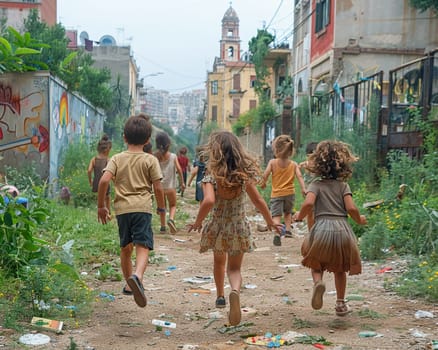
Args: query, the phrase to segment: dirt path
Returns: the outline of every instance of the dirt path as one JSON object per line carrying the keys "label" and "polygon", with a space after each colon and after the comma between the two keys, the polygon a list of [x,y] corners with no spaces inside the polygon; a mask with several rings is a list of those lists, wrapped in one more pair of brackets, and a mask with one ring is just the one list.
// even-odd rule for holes
{"label": "dirt path", "polygon": [[[223,327],[227,323],[226,309],[219,310],[214,307],[215,292],[208,289],[208,277],[212,276],[212,254],[198,254],[199,234],[190,235],[182,229],[174,236],[157,234],[155,238],[156,256],[168,260],[159,264],[150,264],[144,282],[149,305],[143,309],[137,307],[132,298],[121,294],[123,284],[119,282],[106,282],[95,286],[98,290],[115,295],[115,300],[97,299],[95,310],[88,324],[74,330],[66,329],[62,335],[56,336],[50,334],[52,341],[49,345],[34,347],[40,349],[66,349],[72,336],[79,349],[95,350],[120,349],[262,349],[266,347],[245,344],[246,337],[251,335],[280,334],[291,331],[313,336],[322,336],[333,344],[325,349],[426,349],[431,339],[438,339],[438,305],[425,304],[420,301],[404,299],[386,291],[383,286],[385,279],[398,272],[399,262],[389,261],[382,265],[364,263],[364,274],[348,278],[347,294],[354,312],[345,318],[336,317],[334,311],[335,300],[333,278],[331,274],[326,275],[327,290],[323,308],[317,312],[310,308],[311,283],[309,270],[300,266],[299,248],[303,237],[283,239],[281,248],[273,246],[271,233],[256,232],[254,221],[254,235],[258,249],[245,257],[243,271],[243,285],[241,300],[244,310],[242,322],[245,326],[236,329]],[[179,208],[193,217],[196,213],[197,205],[187,199],[179,202]],[[176,322],[176,328],[164,328],[159,332],[151,322],[152,318]],[[281,349],[316,349],[313,345],[305,344],[282,345]],[[416,318],[415,313],[419,310],[433,312],[434,318]],[[360,331],[376,331],[377,337],[359,337]],[[190,283],[183,280],[198,277],[206,278],[203,284]],[[393,269],[383,273],[377,273],[384,267]],[[186,197],[193,197],[193,189],[189,189]]]}

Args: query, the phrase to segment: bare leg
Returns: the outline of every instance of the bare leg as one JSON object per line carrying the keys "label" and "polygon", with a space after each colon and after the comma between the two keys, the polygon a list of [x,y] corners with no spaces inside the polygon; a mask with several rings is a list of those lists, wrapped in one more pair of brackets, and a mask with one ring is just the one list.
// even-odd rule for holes
{"label": "bare leg", "polygon": [[311,269],[312,278],[314,283],[315,283],[323,279],[323,271]]}
{"label": "bare leg", "polygon": [[335,286],[337,295],[337,299],[345,299],[345,295],[346,289],[347,280],[346,273],[344,272],[335,272],[334,274]]}
{"label": "bare leg", "polygon": [[138,244],[135,245],[136,255],[135,274],[139,279],[142,282],[144,274],[148,264],[149,249],[145,246]]}
{"label": "bare leg", "polygon": [[230,306],[229,317],[229,321],[232,326],[238,325],[240,323],[241,319],[240,294],[240,290],[242,282],[241,269],[242,262],[244,253],[242,253],[236,256],[228,256],[227,273],[232,290],[229,296]]}
{"label": "bare leg", "polygon": [[169,207],[169,219],[174,220],[175,214],[176,213],[177,199],[176,189],[168,189],[166,190],[165,191],[165,195],[167,199]]}
{"label": "bare leg", "polygon": [[292,232],[291,230],[292,214],[290,213],[285,213],[284,218],[285,227],[286,231]]}
{"label": "bare leg", "polygon": [[226,254],[224,253],[218,253],[214,252],[214,266],[213,270],[215,283],[216,287],[217,297],[224,296],[224,286],[225,272]]}
{"label": "bare leg", "polygon": [[[121,267],[124,278],[126,280],[132,275],[133,267],[131,258],[133,250],[133,245],[134,244],[130,243],[129,244],[121,248],[120,256],[121,262]],[[128,287],[127,290],[131,290]]]}
{"label": "bare leg", "polygon": [[243,253],[241,253],[241,254],[233,256],[228,256],[227,273],[232,291],[233,290],[240,291],[241,285],[242,284],[241,267],[243,259]]}

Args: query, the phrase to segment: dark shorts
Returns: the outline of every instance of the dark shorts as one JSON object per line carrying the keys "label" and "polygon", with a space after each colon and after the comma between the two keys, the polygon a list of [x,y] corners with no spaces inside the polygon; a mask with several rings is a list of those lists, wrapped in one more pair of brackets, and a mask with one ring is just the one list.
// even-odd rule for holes
{"label": "dark shorts", "polygon": [[271,198],[270,203],[270,207],[272,217],[273,216],[281,216],[284,214],[292,214],[293,212],[294,205],[295,201],[295,195],[293,194],[294,195],[283,196],[281,197]]}
{"label": "dark shorts", "polygon": [[120,246],[123,247],[127,246],[130,243],[139,244],[144,246],[148,248],[149,250],[153,250],[153,235],[151,223],[152,223],[152,214],[148,213],[142,213],[136,212],[134,213],[130,213],[118,215],[116,216],[118,224],[119,230]]}

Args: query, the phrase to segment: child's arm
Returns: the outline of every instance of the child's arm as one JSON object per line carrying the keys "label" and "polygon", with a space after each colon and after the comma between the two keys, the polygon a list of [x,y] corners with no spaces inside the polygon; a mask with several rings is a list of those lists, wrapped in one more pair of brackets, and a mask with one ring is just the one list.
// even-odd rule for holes
{"label": "child's arm", "polygon": [[302,221],[307,215],[311,214],[313,207],[315,202],[316,196],[313,192],[307,192],[305,199],[299,211],[294,214],[292,218],[293,221]]}
{"label": "child's arm", "polygon": [[177,172],[179,176],[180,182],[180,188],[183,189],[185,188],[185,184],[184,183],[182,169],[180,165],[177,157],[175,157],[175,165]]}
{"label": "child's arm", "polygon": [[294,162],[295,164],[295,175],[298,181],[301,188],[301,192],[304,199],[306,196],[306,189],[304,181],[300,168],[296,162]]}
{"label": "child's arm", "polygon": [[360,215],[360,213],[357,207],[354,202],[351,194],[346,194],[344,197],[344,204],[347,211],[347,212],[353,220],[357,223],[361,225],[363,225],[367,224],[367,221],[365,216],[364,215]]}
{"label": "child's arm", "polygon": [[272,160],[270,160],[263,174],[262,179],[260,186],[262,189],[266,188],[266,182],[268,179],[272,171]]}
{"label": "child's arm", "polygon": [[275,225],[268,207],[262,196],[261,196],[256,187],[253,183],[246,183],[246,191],[248,195],[252,202],[255,206],[260,212],[264,218],[269,228],[274,229],[279,233],[281,232],[282,225]]}
{"label": "child's arm", "polygon": [[97,201],[98,213],[98,221],[102,223],[102,224],[106,224],[110,219],[109,212],[109,208],[106,207],[105,202],[106,195],[109,184],[113,176],[111,172],[105,170],[99,182],[98,189]]}
{"label": "child's arm", "polygon": [[196,231],[200,231],[202,227],[202,222],[207,216],[210,211],[213,207],[215,202],[215,194],[214,187],[212,183],[206,182],[208,183],[202,183],[202,187],[204,195],[204,199],[202,201],[194,224],[190,225],[188,230],[189,232],[193,230]]}
{"label": "child's arm", "polygon": [[189,180],[188,181],[188,186],[191,186],[191,183],[193,179],[196,175],[198,171],[198,166],[194,166],[192,169]]}
{"label": "child's arm", "polygon": [[161,226],[165,226],[166,211],[166,207],[164,195],[164,191],[162,185],[161,180],[157,180],[152,183],[153,187],[154,194],[157,206],[157,212],[160,216],[160,220]]}
{"label": "child's arm", "polygon": [[91,187],[92,185],[92,174],[94,167],[95,161],[95,157],[93,157],[90,161],[87,171],[89,183]]}

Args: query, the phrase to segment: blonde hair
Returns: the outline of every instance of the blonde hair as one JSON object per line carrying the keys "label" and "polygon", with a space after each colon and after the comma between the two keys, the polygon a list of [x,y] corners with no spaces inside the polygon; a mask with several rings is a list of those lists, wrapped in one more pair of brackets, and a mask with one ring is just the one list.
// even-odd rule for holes
{"label": "blonde hair", "polygon": [[235,135],[227,131],[218,131],[211,134],[205,149],[208,155],[207,164],[207,173],[211,175],[215,178],[217,183],[224,187],[233,187],[240,186],[244,183],[252,180],[256,182],[260,179],[261,172],[256,159],[246,152],[239,140]]}
{"label": "blonde hair", "polygon": [[278,135],[274,140],[272,145],[273,149],[274,156],[277,158],[281,158],[283,159],[291,157],[294,153],[294,142],[290,136],[288,135]]}

